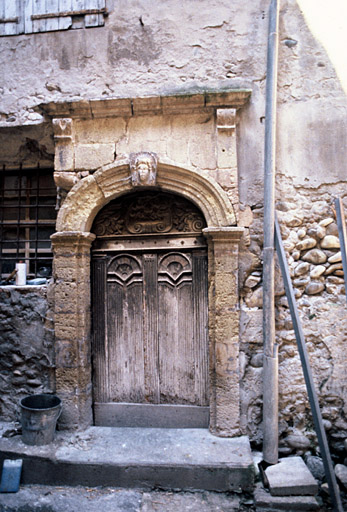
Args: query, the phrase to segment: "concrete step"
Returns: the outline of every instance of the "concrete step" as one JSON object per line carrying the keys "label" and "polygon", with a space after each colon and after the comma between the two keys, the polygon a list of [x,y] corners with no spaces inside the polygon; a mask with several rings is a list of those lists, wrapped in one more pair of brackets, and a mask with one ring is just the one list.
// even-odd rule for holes
{"label": "concrete step", "polygon": [[217,438],[204,429],[175,429],[91,427],[84,431],[76,433],[58,432],[54,442],[45,446],[26,446],[19,435],[11,438],[0,438],[0,460],[23,458],[22,483],[29,484],[84,486],[109,486],[131,488],[150,488],[192,490],[199,489],[219,491],[252,490],[254,483],[254,467],[248,438],[244,436],[236,438]]}

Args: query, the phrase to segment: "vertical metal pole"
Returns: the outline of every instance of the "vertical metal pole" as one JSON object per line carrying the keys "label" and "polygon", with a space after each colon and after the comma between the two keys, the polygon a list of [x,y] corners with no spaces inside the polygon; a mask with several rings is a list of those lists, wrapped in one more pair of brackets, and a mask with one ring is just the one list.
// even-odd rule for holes
{"label": "vertical metal pole", "polygon": [[263,382],[263,458],[266,463],[274,464],[278,463],[278,363],[277,348],[275,344],[275,334],[274,273],[275,269],[274,260],[275,195],[275,162],[276,140],[276,113],[277,91],[278,36],[279,0],[272,0],[269,13],[269,25],[267,59],[266,92],[265,143],[264,180],[264,237],[263,260],[263,327],[264,349]]}
{"label": "vertical metal pole", "polygon": [[335,204],[336,214],[338,229],[340,244],[342,260],[343,269],[344,273],[345,289],[346,299],[347,300],[347,245],[346,223],[343,206],[341,198],[335,198]]}

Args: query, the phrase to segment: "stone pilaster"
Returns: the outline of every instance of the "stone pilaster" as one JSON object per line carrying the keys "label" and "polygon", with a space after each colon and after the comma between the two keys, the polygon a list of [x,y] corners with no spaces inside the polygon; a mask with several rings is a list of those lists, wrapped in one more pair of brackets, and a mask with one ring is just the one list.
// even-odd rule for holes
{"label": "stone pilaster", "polygon": [[78,180],[77,176],[74,170],[75,166],[73,131],[73,122],[71,118],[56,118],[52,120],[55,146],[54,173],[55,184],[59,187],[65,190],[70,190],[72,187]]}
{"label": "stone pilaster", "polygon": [[210,348],[210,383],[211,387],[210,408],[210,430],[217,435],[226,436],[239,435],[240,410],[239,387],[239,311],[237,274],[238,276],[238,252],[239,242],[243,232],[243,228],[234,227],[210,228],[203,229],[203,231],[208,240],[209,258],[209,326]]}
{"label": "stone pilaster", "polygon": [[216,121],[217,135],[216,139],[218,178],[220,184],[226,184],[228,187],[228,193],[236,214],[237,215],[239,206],[238,183],[237,156],[236,125],[236,120],[237,110],[229,108],[216,109]]}
{"label": "stone pilaster", "polygon": [[216,109],[217,125],[217,165],[219,169],[232,169],[236,171],[237,167],[236,137],[236,109]]}
{"label": "stone pilaster", "polygon": [[58,232],[51,236],[54,258],[53,276],[54,280],[55,310],[56,390],[58,395],[63,401],[63,411],[60,421],[61,428],[82,428],[92,424],[92,395],[90,349],[90,246],[96,235],[82,232]]}

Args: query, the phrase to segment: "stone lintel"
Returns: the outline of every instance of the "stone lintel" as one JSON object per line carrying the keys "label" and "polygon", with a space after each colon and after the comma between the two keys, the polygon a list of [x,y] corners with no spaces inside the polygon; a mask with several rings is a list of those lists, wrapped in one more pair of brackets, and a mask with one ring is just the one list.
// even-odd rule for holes
{"label": "stone lintel", "polygon": [[214,243],[239,243],[244,232],[244,227],[209,227],[204,229],[203,228],[203,232],[206,237],[213,240]]}
{"label": "stone lintel", "polygon": [[39,105],[36,109],[50,117],[60,118],[87,119],[113,117],[130,117],[136,115],[147,115],[172,113],[177,114],[195,111],[201,111],[222,108],[238,109],[245,105],[249,99],[252,91],[249,89],[230,89],[228,90],[204,91],[198,91],[194,93],[182,93],[157,96],[150,96],[135,98],[122,98],[85,100],[69,102],[52,102]]}

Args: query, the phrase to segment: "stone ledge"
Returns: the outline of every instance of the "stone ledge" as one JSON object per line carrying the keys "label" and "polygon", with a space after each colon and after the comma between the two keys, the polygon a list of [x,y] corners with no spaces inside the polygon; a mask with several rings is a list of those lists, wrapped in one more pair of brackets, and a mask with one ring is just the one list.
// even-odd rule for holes
{"label": "stone ledge", "polygon": [[214,91],[208,90],[199,92],[194,94],[190,93],[186,94],[182,93],[178,94],[132,98],[118,98],[103,100],[86,100],[66,102],[52,102],[44,104],[40,104],[35,110],[50,117],[59,118],[88,119],[114,117],[130,117],[138,115],[169,114],[177,114],[188,113],[196,111],[211,111],[211,109],[224,108],[232,108],[237,109],[245,105],[248,101],[252,92],[250,89],[229,89],[227,90],[218,90]]}

